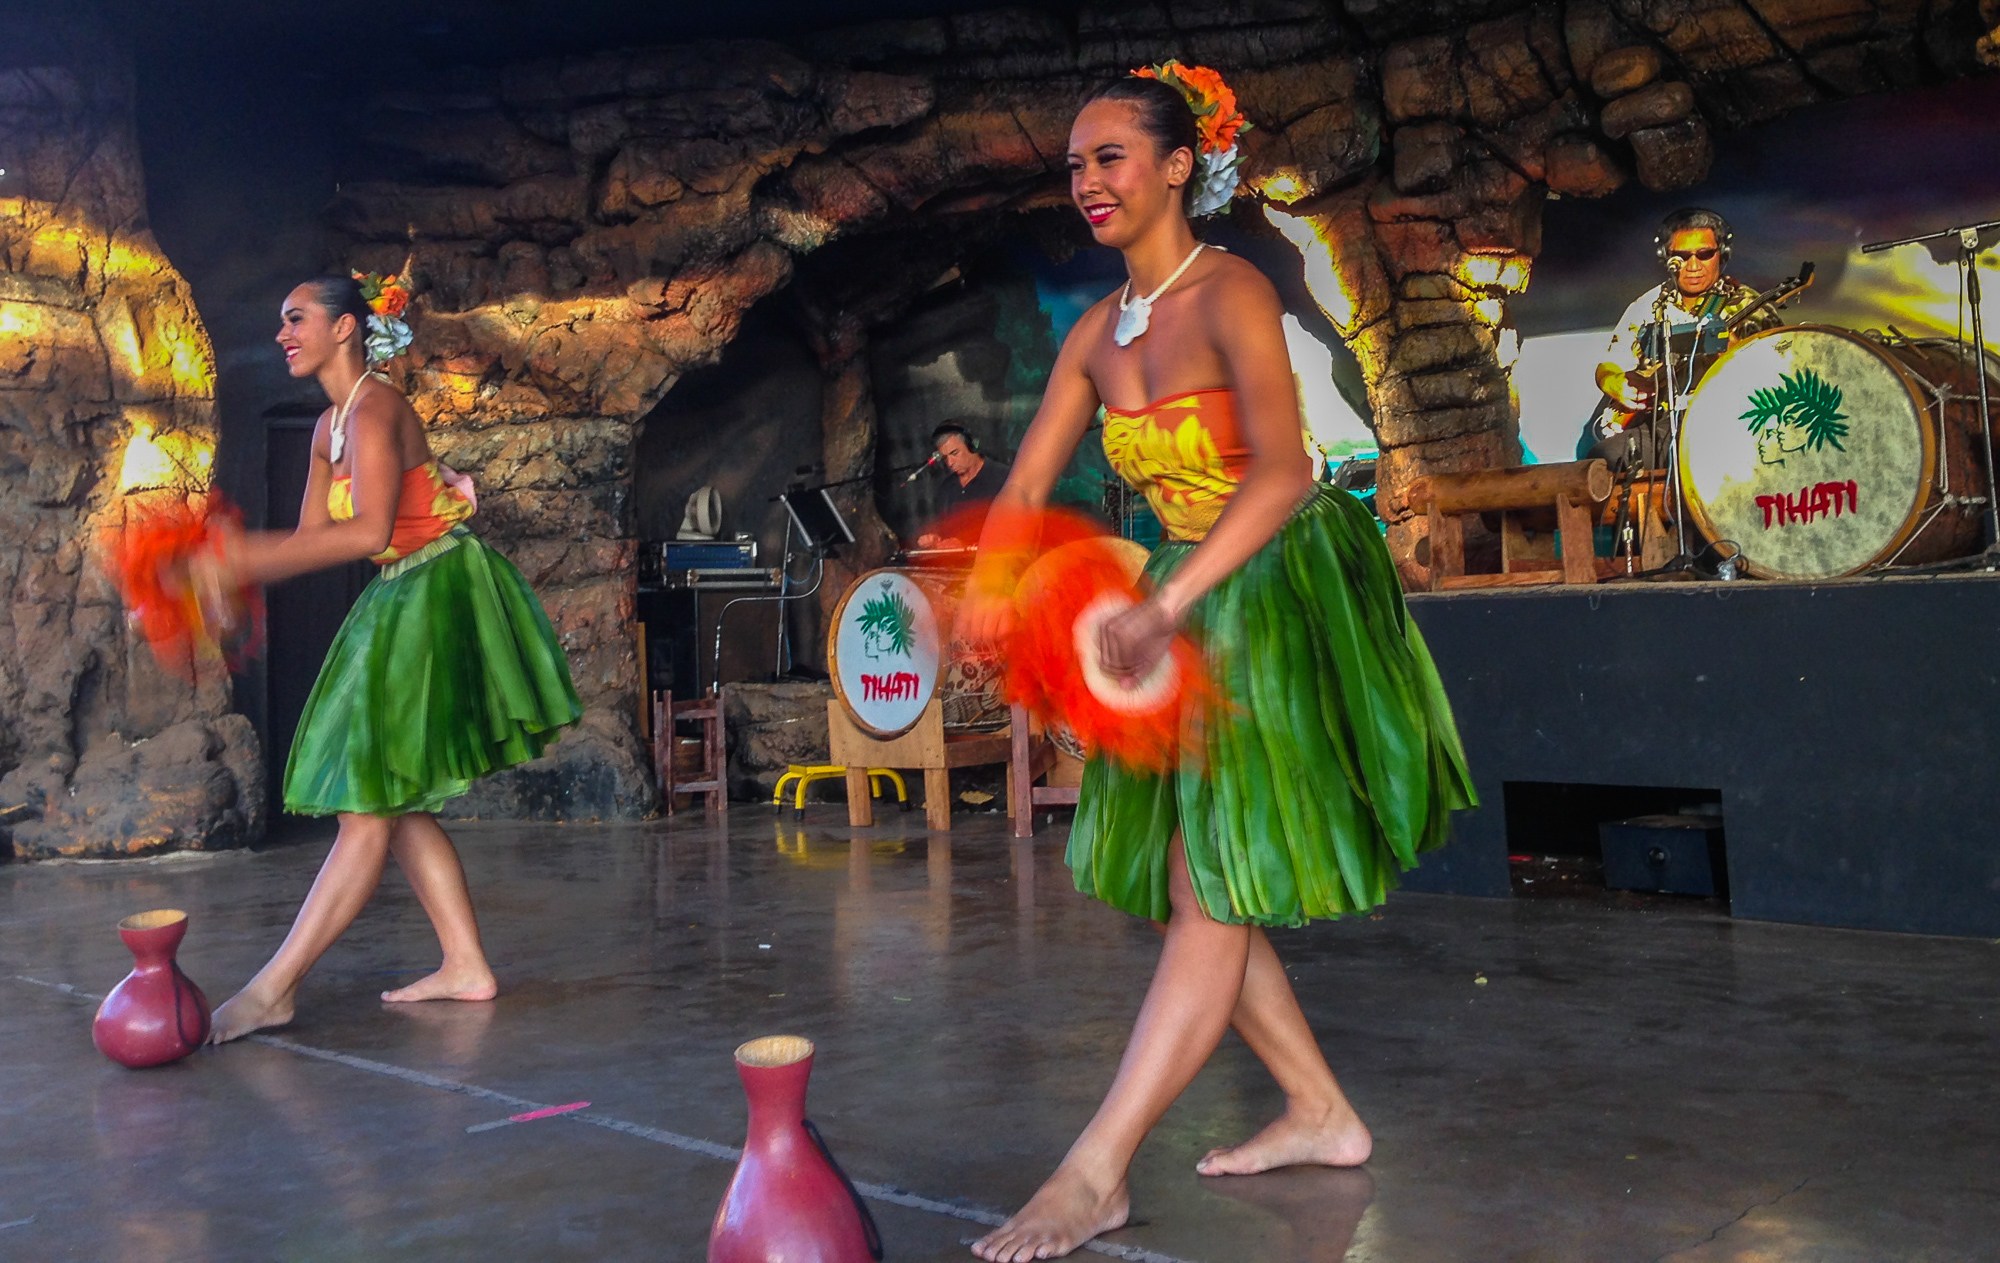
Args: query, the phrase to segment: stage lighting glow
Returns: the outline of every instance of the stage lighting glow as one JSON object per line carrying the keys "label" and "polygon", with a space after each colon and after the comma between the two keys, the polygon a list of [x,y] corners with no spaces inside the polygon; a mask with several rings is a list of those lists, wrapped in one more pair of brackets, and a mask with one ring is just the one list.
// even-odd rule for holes
{"label": "stage lighting glow", "polygon": [[1454,270],[1457,279],[1474,288],[1499,289],[1511,293],[1520,293],[1526,290],[1531,275],[1531,261],[1523,256],[1482,254],[1466,255]]}
{"label": "stage lighting glow", "polygon": [[1344,338],[1353,332],[1358,302],[1350,282],[1341,274],[1333,243],[1329,240],[1323,218],[1306,215],[1293,215],[1267,203],[1263,208],[1266,218],[1301,254],[1304,261],[1304,279],[1310,294]]}
{"label": "stage lighting glow", "polygon": [[1273,172],[1260,180],[1257,186],[1257,192],[1268,201],[1286,205],[1295,203],[1307,195],[1309,191],[1305,183],[1295,170],[1284,168]]}
{"label": "stage lighting glow", "polygon": [[132,435],[127,443],[119,474],[119,489],[121,493],[168,488],[186,491],[205,491],[209,486],[214,460],[214,443],[203,436],[185,431],[157,432],[152,422],[144,417],[133,417]]}
{"label": "stage lighting glow", "polygon": [[0,301],[0,338],[33,338],[43,327],[43,320],[39,308],[35,305],[12,302]]}

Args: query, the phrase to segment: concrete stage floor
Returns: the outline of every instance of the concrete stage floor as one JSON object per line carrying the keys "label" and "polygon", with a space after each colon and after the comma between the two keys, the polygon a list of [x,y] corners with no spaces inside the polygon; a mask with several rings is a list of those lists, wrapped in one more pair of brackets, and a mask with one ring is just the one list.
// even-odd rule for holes
{"label": "concrete stage floor", "polygon": [[[699,1260],[746,1113],[729,1054],[743,1038],[789,1031],[819,1041],[810,1110],[855,1179],[904,1195],[874,1205],[894,1261],[969,1258],[962,1245],[1032,1192],[1089,1115],[1113,1069],[1157,949],[1145,926],[1074,894],[1061,863],[1062,825],[1017,845],[996,816],[961,817],[955,835],[924,836],[915,814],[866,832],[837,827],[841,806],[816,806],[804,829],[744,804],[724,836],[697,822],[613,827],[462,826],[457,831],[504,990],[496,1004],[384,1007],[374,996],[435,961],[425,918],[397,877],[309,981],[295,1027],[155,1071],[129,1072],[97,1056],[88,1038],[93,1001],[130,967],[112,924],[130,911],[177,905],[193,917],[181,962],[214,999],[230,993],[277,944],[325,846],[156,861],[0,867],[0,1255],[6,1260]],[[1233,1036],[1141,1152],[1133,1180],[1136,1225],[1102,1242],[1101,1254],[1161,1261],[1809,1260],[1840,1263],[2000,1258],[1999,945],[1730,921],[1708,905],[1579,898],[1500,901],[1403,894],[1376,916],[1277,936],[1310,1017],[1378,1142],[1368,1168],[1204,1181],[1190,1171],[1199,1153],[1254,1131],[1278,1106],[1276,1090]],[[526,1109],[584,1101],[590,1108],[565,1117],[480,1129]]]}

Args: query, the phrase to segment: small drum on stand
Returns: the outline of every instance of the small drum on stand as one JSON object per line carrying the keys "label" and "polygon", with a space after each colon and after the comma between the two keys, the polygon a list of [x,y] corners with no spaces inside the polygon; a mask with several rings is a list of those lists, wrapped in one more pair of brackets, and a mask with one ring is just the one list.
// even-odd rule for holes
{"label": "small drum on stand", "polygon": [[964,572],[884,569],[864,573],[852,582],[835,609],[828,634],[828,663],[836,694],[859,728],[877,738],[897,737],[914,727],[935,695],[942,701],[944,728],[950,732],[989,731],[1006,727],[1010,714],[1001,693],[1000,662],[990,655],[979,654],[948,640],[965,578]]}
{"label": "small drum on stand", "polygon": [[1770,329],[1732,345],[1701,381],[1688,403],[1680,449],[1680,470],[1690,518],[1705,538],[1737,543],[1747,572],[1761,578],[1818,579],[1849,575],[1892,563],[1918,564],[1971,554],[1980,546],[1984,477],[1976,371],[1953,340],[1887,340],[1835,327],[1806,325]]}

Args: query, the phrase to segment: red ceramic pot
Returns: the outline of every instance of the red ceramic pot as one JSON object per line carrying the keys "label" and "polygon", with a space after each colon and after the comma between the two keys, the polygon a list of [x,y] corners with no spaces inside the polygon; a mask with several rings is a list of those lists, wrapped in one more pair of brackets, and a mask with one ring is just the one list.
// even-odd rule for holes
{"label": "red ceramic pot", "polygon": [[805,1095],[815,1048],[809,1040],[794,1036],[775,1036],[751,1041],[736,1049],[737,1068],[749,1101],[749,1129],[741,1159],[716,1216],[709,1245],[708,1263],[866,1263],[883,1257],[872,1219],[804,1116]]}
{"label": "red ceramic pot", "polygon": [[92,1027],[93,1041],[102,1054],[130,1068],[143,1068],[171,1063],[184,1057],[206,1042],[210,1029],[210,1006],[203,992],[179,969],[174,956],[187,928],[187,914],[178,910],[163,909],[136,914],[118,923],[120,936],[135,958],[135,969],[103,1000]]}

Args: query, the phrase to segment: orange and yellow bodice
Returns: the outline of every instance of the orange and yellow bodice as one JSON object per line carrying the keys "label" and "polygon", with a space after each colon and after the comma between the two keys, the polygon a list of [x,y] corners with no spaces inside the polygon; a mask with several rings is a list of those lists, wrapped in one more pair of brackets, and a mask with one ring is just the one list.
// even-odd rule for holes
{"label": "orange and yellow bodice", "polygon": [[[438,462],[434,458],[404,472],[389,547],[369,559],[382,566],[406,557],[445,535],[455,525],[473,516],[474,504],[461,490],[446,483]],[[352,520],[354,511],[350,476],[335,476],[328,492],[328,513],[336,521]]]}
{"label": "orange and yellow bodice", "polygon": [[1103,449],[1113,470],[1146,498],[1169,539],[1200,540],[1212,528],[1239,484],[1252,454],[1238,424],[1233,391],[1215,388],[1166,398],[1132,412],[1107,407],[1103,433]]}

